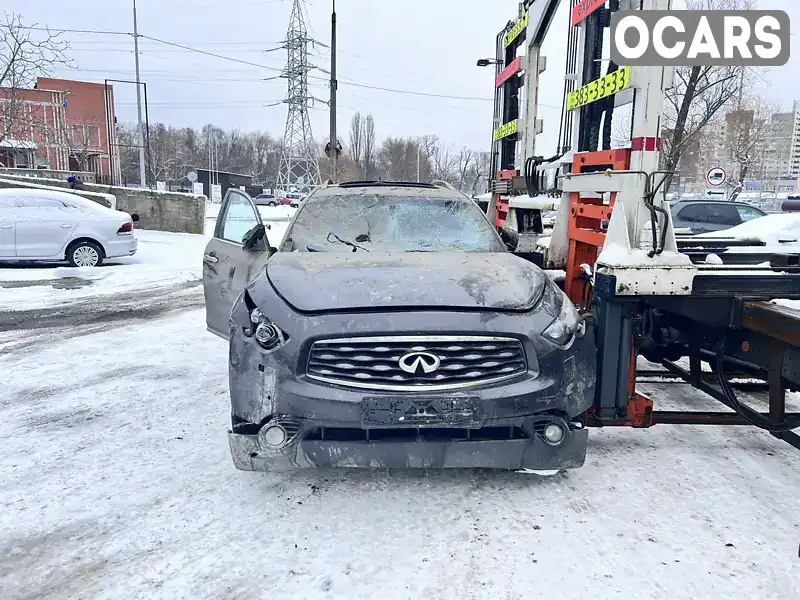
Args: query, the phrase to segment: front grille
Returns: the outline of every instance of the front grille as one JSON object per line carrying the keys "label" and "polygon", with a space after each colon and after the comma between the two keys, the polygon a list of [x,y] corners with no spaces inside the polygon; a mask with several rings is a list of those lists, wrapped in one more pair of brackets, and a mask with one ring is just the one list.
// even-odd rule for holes
{"label": "front grille", "polygon": [[[460,389],[497,382],[517,376],[527,371],[527,362],[521,342],[515,338],[464,336],[393,336],[383,337],[335,339],[315,342],[310,350],[306,374],[314,380],[350,387],[379,390],[414,391]],[[436,369],[425,374],[425,368],[435,365],[435,358],[440,362]],[[401,369],[401,358],[407,369],[417,365],[414,373]]]}

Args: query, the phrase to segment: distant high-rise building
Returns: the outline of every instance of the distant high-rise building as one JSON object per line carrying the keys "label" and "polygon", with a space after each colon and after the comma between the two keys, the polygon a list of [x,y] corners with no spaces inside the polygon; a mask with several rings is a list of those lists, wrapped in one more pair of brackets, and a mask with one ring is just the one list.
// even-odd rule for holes
{"label": "distant high-rise building", "polygon": [[769,141],[765,149],[764,171],[766,179],[771,180],[800,177],[800,101],[794,101],[792,112],[778,113],[772,114]]}

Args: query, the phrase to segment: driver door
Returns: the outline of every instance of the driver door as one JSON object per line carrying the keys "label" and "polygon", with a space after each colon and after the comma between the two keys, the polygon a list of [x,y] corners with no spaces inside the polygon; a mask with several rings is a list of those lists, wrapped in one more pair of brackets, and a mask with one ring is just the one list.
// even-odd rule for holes
{"label": "driver door", "polygon": [[250,197],[243,191],[231,188],[223,199],[213,237],[206,246],[203,261],[203,277],[206,311],[206,320],[208,330],[226,339],[229,337],[229,321],[233,305],[258,268],[265,263],[274,250],[264,234],[265,243],[255,249],[249,250],[244,247],[243,238],[256,226],[263,225],[261,217]]}

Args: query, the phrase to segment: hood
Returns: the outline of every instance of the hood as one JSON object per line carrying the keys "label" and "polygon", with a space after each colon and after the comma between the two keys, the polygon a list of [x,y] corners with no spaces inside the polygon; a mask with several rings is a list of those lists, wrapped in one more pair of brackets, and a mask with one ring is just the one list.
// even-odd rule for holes
{"label": "hood", "polygon": [[269,261],[266,268],[267,279],[282,298],[297,311],[309,313],[350,310],[413,308],[436,308],[456,310],[483,310],[516,312],[534,309],[542,294],[546,280],[546,274],[534,265],[510,253],[467,253],[453,252],[389,253],[381,254],[361,252],[310,253],[288,252],[275,254]]}

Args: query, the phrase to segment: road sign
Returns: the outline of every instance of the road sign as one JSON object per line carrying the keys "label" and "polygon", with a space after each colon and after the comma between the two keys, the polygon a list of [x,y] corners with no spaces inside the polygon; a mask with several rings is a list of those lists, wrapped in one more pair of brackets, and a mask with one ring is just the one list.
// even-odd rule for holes
{"label": "road sign", "polygon": [[716,187],[723,185],[727,182],[728,175],[724,168],[716,167],[709,170],[706,177],[706,180],[709,186]]}
{"label": "road sign", "polygon": [[193,183],[197,181],[198,180],[198,176],[196,172],[194,171],[190,171],[186,176],[189,181]]}

